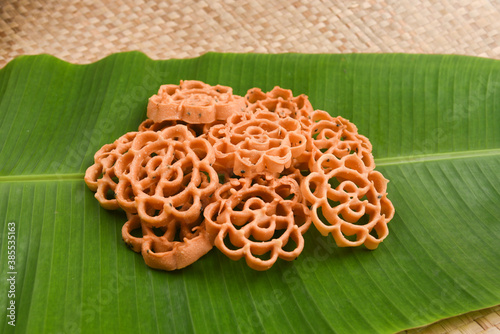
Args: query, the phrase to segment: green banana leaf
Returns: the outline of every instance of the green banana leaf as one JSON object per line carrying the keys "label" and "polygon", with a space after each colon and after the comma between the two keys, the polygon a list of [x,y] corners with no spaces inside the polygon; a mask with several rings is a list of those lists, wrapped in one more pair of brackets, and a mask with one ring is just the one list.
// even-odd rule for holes
{"label": "green banana leaf", "polygon": [[[431,323],[440,319],[500,304],[500,61],[460,56],[385,54],[316,55],[208,54],[194,59],[153,61],[140,52],[115,54],[93,64],[73,65],[47,55],[17,57],[0,71],[0,332],[39,333],[307,333],[390,333]],[[101,146],[136,128],[146,117],[147,100],[163,83],[178,83],[182,78],[232,86],[236,94],[244,95],[249,88],[259,87],[268,92],[276,85],[308,95],[314,107],[350,119],[372,143],[377,169],[389,179],[388,192],[396,210],[388,238],[374,252],[363,248],[338,248],[331,237],[322,237],[312,226],[305,236],[305,249],[295,262],[279,261],[267,272],[257,272],[247,267],[244,260],[232,261],[215,248],[190,267],[171,273],[148,268],[140,255],[129,250],[121,239],[121,228],[126,219],[123,212],[103,210],[83,181],[84,172]]]}

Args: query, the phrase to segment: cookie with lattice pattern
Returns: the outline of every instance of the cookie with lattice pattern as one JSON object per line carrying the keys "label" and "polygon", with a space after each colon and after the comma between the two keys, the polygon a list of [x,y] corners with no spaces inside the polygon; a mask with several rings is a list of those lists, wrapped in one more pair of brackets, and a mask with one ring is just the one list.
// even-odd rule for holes
{"label": "cookie with lattice pattern", "polygon": [[182,121],[192,124],[206,124],[221,120],[225,120],[236,111],[242,111],[245,107],[245,98],[232,94],[232,88],[220,85],[212,86],[200,81],[192,80],[181,81],[179,85],[174,85],[170,84],[161,86],[157,94],[149,98],[147,109],[147,116],[155,122],[172,121]]}
{"label": "cookie with lattice pattern", "polygon": [[332,154],[324,154],[315,163],[310,174],[301,182],[301,192],[311,206],[310,209],[314,225],[323,235],[332,234],[338,246],[358,246],[363,244],[370,249],[375,249],[388,235],[387,223],[394,217],[394,208],[391,202],[387,197],[387,181],[382,174],[367,167],[363,161],[356,155],[345,155],[341,159]]}
{"label": "cookie with lattice pattern", "polygon": [[302,202],[302,196],[298,184],[293,177],[283,177],[279,179],[267,175],[250,178],[231,179],[216,191],[214,202],[208,205],[204,212],[205,222],[207,230],[211,235],[215,235],[214,245],[231,259],[237,260],[243,257],[248,265],[255,270],[267,270],[280,258],[290,261],[296,258],[302,252],[304,245],[303,235],[309,227],[311,222],[308,208]]}

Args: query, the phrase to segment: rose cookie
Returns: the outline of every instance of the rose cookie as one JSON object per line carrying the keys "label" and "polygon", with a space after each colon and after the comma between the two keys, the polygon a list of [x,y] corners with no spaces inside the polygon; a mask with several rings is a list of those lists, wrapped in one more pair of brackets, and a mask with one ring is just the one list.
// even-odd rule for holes
{"label": "rose cookie", "polygon": [[[200,224],[201,219],[191,224],[184,224],[177,220],[172,218],[167,219],[161,227],[157,228],[151,227],[143,222],[136,214],[128,214],[128,220],[122,228],[122,236],[124,241],[130,248],[136,252],[140,252],[144,259],[146,264],[150,267],[169,271],[186,267],[196,261],[202,256],[212,249],[213,245],[203,223]],[[139,231],[140,236],[134,236],[134,231]],[[180,240],[175,240],[177,234]]]}
{"label": "rose cookie", "polygon": [[211,86],[200,81],[191,80],[181,81],[179,85],[162,85],[159,90],[157,95],[150,96],[147,108],[147,117],[158,123],[166,120],[175,121],[180,120],[192,124],[205,124],[214,122],[218,120],[225,120],[236,111],[242,111],[245,107],[245,98],[232,94],[232,88],[219,85]]}
{"label": "rose cookie", "polygon": [[[323,235],[332,234],[338,246],[358,246],[363,244],[369,249],[375,249],[378,245],[388,234],[387,223],[393,218],[394,208],[386,193],[388,181],[378,172],[366,167],[363,161],[356,155],[345,155],[340,159],[332,154],[324,154],[315,163],[310,174],[304,179],[301,185],[302,194],[311,205],[312,220],[315,226]],[[322,220],[319,213],[320,209],[324,219]]]}
{"label": "rose cookie", "polygon": [[[96,191],[96,197],[103,207],[113,209],[120,207],[127,212],[129,220],[122,229],[123,239],[136,251],[141,251],[146,263],[154,268],[172,270],[184,267],[195,261],[212,248],[212,242],[204,227],[202,211],[209,201],[218,184],[218,175],[211,166],[215,159],[213,149],[205,138],[195,138],[185,125],[173,125],[158,131],[145,130],[126,134],[112,144],[105,145],[95,154],[95,162],[86,172],[85,180],[90,189]],[[132,237],[131,231],[141,228],[143,238]],[[113,191],[113,198],[106,198],[107,191]],[[174,240],[175,235],[179,235],[180,240]]]}
{"label": "rose cookie", "polygon": [[375,165],[372,153],[372,146],[370,142],[366,137],[359,134],[356,126],[348,120],[341,117],[332,117],[326,111],[316,110],[311,114],[312,118],[312,125],[304,129],[304,133],[307,138],[307,153],[300,157],[299,161],[307,163],[310,170],[318,158],[325,154],[332,154],[339,158],[352,154],[357,155],[368,169],[374,169]]}
{"label": "rose cookie", "polygon": [[115,189],[117,202],[125,211],[138,214],[141,220],[152,226],[161,226],[168,219],[173,217],[180,221],[189,223],[197,220],[207,199],[215,190],[218,185],[218,175],[211,166],[215,160],[214,152],[208,141],[202,138],[195,138],[184,125],[176,125],[160,132],[146,131],[138,134],[127,152],[115,163],[115,168],[119,181]]}
{"label": "rose cookie", "polygon": [[313,108],[306,95],[302,94],[294,98],[292,91],[276,86],[269,92],[265,93],[259,88],[253,88],[249,90],[245,96],[246,102],[248,106],[247,111],[254,112],[261,110],[269,111],[275,113],[280,117],[290,117],[299,121],[303,127],[311,126],[311,113],[313,112]]}
{"label": "rose cookie", "polygon": [[128,151],[137,135],[137,132],[130,132],[117,139],[114,143],[105,145],[94,154],[94,164],[87,169],[85,175],[84,180],[90,190],[96,192],[95,196],[103,208],[110,210],[114,210],[119,208],[118,202],[115,198],[115,190],[118,180],[115,170],[115,163]]}
{"label": "rose cookie", "polygon": [[302,133],[300,123],[290,117],[282,118],[275,114],[268,111],[259,111],[255,113],[245,113],[241,112],[233,114],[227,121],[226,125],[217,125],[210,128],[207,135],[208,139],[214,148],[217,164],[231,170],[235,174],[240,176],[249,177],[265,172],[273,174],[279,173],[290,166],[293,158],[302,154],[306,147],[306,138]]}
{"label": "rose cookie", "polygon": [[285,177],[279,179],[260,177],[250,178],[231,179],[217,190],[215,194],[215,201],[207,206],[204,212],[206,228],[211,235],[215,235],[215,246],[231,259],[236,260],[244,257],[248,265],[255,270],[267,270],[275,263],[278,257],[289,261],[295,259],[301,252],[304,246],[303,234],[307,231],[311,222],[308,208],[302,202],[299,186],[293,178]]}

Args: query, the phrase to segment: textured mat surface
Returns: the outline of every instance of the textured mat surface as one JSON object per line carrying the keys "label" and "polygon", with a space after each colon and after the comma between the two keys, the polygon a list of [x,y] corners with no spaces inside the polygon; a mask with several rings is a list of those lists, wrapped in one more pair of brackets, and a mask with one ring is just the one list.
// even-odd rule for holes
{"label": "textured mat surface", "polygon": [[[255,0],[250,3],[233,0],[171,0],[166,2],[121,0],[59,1],[26,0],[14,1],[0,0],[0,68],[18,55],[48,53],[73,63],[90,63],[115,52],[139,50],[156,59],[196,57],[209,51],[278,53],[289,52],[315,53],[390,52],[460,54],[500,59],[500,0],[462,0],[340,1],[336,2],[322,1]],[[428,327],[406,331],[410,333],[500,333],[500,305],[492,308],[441,321]]]}
{"label": "textured mat surface", "polygon": [[208,51],[229,52],[262,52],[266,53],[299,52],[309,53],[394,52],[464,54],[500,59],[500,0],[463,0],[337,1],[334,6],[328,1],[255,0],[247,3],[234,0],[172,0],[164,2],[123,0],[59,1],[27,0],[14,1],[0,0],[0,68],[17,55],[28,54],[49,53],[70,62],[83,63],[92,62],[114,52],[133,50],[141,50],[154,59],[195,57]]}

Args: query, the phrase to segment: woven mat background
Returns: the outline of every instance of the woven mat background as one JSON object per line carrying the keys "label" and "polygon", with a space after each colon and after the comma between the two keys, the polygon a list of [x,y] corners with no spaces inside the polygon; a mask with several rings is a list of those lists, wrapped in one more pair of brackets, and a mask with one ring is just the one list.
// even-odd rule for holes
{"label": "woven mat background", "polygon": [[293,52],[316,53],[391,52],[465,54],[500,59],[500,0],[372,0],[368,1],[280,0],[256,0],[248,1],[226,0],[177,0],[161,1],[107,0],[60,1],[40,0],[0,0],[0,68],[15,56],[23,54],[49,53],[70,62],[85,63],[95,61],[111,53],[130,50],[141,50],[154,59],[195,57],[208,51],[231,52],[261,52],[268,53]]}
{"label": "woven mat background", "polygon": [[[325,1],[254,0],[250,2],[233,0],[171,0],[162,2],[123,0],[90,0],[78,1],[22,0],[16,1],[0,0],[0,68],[18,55],[48,53],[73,63],[90,63],[115,52],[139,50],[156,59],[196,57],[208,51],[277,53],[290,52],[316,53],[389,52],[459,54],[500,59],[500,0],[413,0]],[[441,321],[433,325],[408,331],[407,333],[500,333],[500,305],[492,308]]]}

